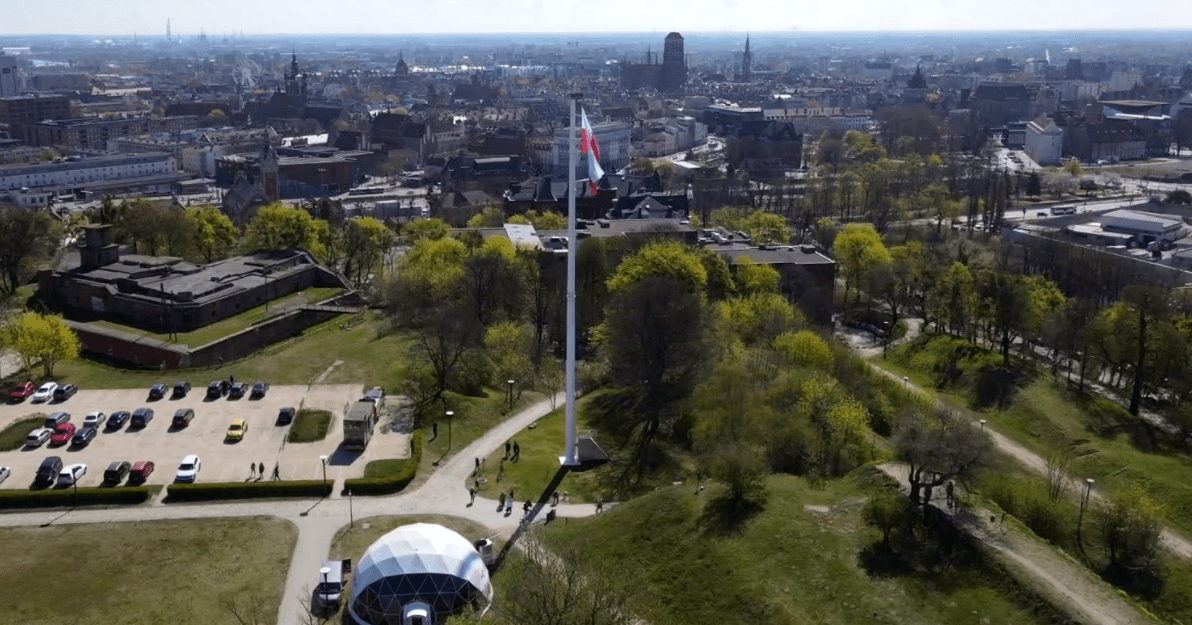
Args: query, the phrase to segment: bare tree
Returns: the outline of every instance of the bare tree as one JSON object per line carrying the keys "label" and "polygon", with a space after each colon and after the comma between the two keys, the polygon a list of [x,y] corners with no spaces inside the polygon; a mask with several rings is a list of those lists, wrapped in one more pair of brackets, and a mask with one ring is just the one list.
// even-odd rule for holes
{"label": "bare tree", "polygon": [[926,412],[908,411],[901,416],[895,430],[894,442],[897,455],[909,468],[910,501],[928,507],[932,490],[953,480],[965,481],[988,462],[992,454],[992,444],[987,434],[972,425],[971,420],[951,411],[931,410]]}
{"label": "bare tree", "polygon": [[1047,475],[1049,500],[1054,503],[1065,499],[1070,483],[1070,471],[1073,460],[1072,453],[1068,450],[1061,450],[1051,454],[1047,459]]}

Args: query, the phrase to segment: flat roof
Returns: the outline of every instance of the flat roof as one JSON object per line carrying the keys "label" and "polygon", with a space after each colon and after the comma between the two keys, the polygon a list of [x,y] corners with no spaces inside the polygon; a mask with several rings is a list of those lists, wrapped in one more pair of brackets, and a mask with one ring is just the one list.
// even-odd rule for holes
{"label": "flat roof", "polygon": [[757,247],[750,247],[738,244],[726,245],[717,245],[713,244],[704,247],[714,250],[734,264],[742,259],[747,258],[758,264],[835,264],[834,260],[824,255],[817,250],[806,251],[800,246],[768,246],[764,249]]}

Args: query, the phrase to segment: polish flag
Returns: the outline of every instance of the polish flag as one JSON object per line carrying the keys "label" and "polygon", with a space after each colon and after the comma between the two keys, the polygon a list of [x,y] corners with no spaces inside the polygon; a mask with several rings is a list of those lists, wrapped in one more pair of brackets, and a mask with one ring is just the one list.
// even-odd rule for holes
{"label": "polish flag", "polygon": [[604,172],[599,163],[600,157],[600,150],[589,121],[583,108],[581,107],[582,132],[581,153],[588,155],[588,164],[589,182],[591,190],[593,194],[597,194],[597,183],[604,177]]}

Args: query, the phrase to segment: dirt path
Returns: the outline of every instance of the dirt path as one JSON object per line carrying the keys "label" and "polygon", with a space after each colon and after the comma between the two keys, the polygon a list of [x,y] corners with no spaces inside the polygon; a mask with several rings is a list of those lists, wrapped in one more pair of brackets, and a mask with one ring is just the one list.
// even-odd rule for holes
{"label": "dirt path", "polygon": [[[1086,625],[1141,625],[1152,622],[1111,586],[1098,578],[1086,567],[1012,524],[999,524],[991,512],[982,508],[958,508],[955,512],[940,508],[942,512],[952,517],[959,528],[1002,556],[1007,568],[1021,583],[1040,592],[1065,612]],[[879,467],[907,490],[906,466],[900,464],[884,464]]]}
{"label": "dirt path", "polygon": [[344,361],[337,359],[322,372],[319,375],[311,384],[319,384],[323,382],[332,372],[337,366],[341,365]]}

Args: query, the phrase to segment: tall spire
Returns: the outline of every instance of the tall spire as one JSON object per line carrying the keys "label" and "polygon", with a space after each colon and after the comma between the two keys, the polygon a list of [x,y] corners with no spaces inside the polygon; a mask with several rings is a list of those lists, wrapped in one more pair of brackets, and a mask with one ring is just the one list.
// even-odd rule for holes
{"label": "tall spire", "polygon": [[747,39],[745,48],[745,52],[749,54],[750,48],[750,37],[748,33],[747,35]]}

